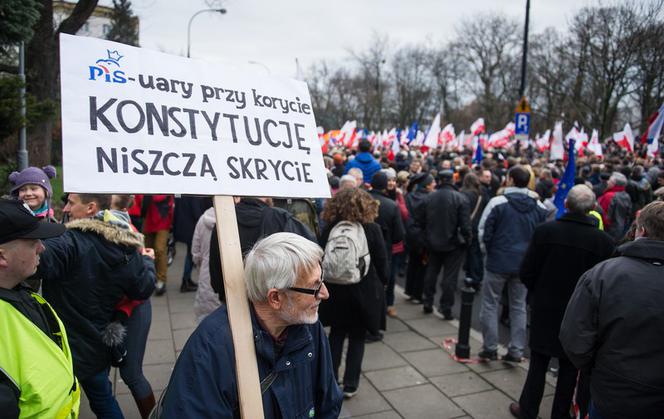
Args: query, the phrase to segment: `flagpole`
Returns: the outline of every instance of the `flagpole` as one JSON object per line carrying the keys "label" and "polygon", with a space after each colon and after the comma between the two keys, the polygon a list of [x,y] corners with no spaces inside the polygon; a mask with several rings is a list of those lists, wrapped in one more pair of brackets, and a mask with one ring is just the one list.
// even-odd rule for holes
{"label": "flagpole", "polygon": [[527,61],[528,39],[529,20],[530,0],[526,0],[526,16],[524,30],[523,53],[522,57],[521,76],[521,82],[519,92],[519,97],[523,97],[525,92],[526,79]]}

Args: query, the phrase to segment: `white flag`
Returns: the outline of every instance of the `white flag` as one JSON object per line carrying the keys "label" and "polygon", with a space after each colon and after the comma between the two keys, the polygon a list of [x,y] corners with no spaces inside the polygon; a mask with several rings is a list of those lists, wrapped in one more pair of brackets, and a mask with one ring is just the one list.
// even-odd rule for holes
{"label": "white flag", "polygon": [[424,141],[424,145],[432,149],[437,148],[438,144],[438,137],[441,131],[440,124],[440,113],[437,113],[426,136]]}
{"label": "white flag", "polygon": [[550,153],[550,160],[564,160],[564,151],[563,134],[562,121],[560,121],[555,123],[553,134],[553,141],[551,142]]}
{"label": "white flag", "polygon": [[593,129],[590,140],[588,144],[587,149],[591,151],[597,156],[603,156],[603,153],[601,144],[599,142],[599,138],[597,129]]}

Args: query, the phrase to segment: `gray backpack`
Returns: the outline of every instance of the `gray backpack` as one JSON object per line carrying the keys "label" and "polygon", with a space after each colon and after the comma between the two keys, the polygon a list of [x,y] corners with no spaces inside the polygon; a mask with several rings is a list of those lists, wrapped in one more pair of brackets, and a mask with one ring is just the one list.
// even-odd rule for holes
{"label": "gray backpack", "polygon": [[324,280],[331,283],[348,285],[358,283],[368,273],[370,262],[370,257],[367,240],[362,225],[356,222],[342,221],[334,226],[331,231],[325,248],[322,266],[323,270]]}

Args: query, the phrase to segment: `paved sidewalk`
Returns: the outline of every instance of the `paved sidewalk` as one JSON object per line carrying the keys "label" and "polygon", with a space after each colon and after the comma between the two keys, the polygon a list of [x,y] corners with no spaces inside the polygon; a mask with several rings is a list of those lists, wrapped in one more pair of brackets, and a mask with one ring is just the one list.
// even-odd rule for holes
{"label": "paved sidewalk", "polygon": [[[507,405],[518,398],[526,375],[527,364],[514,365],[500,361],[482,364],[461,364],[454,361],[443,346],[443,339],[457,337],[458,321],[449,322],[422,313],[420,305],[413,305],[406,301],[401,289],[397,288],[397,303],[398,318],[388,318],[388,328],[383,341],[366,345],[362,377],[358,394],[343,404],[341,417],[390,418],[488,418],[492,419],[511,418]],[[176,260],[169,270],[168,290],[165,296],[152,298],[153,318],[144,363],[144,373],[152,385],[157,398],[166,386],[176,359],[195,326],[193,311],[193,293],[180,294],[179,286],[185,247],[178,247]],[[140,418],[131,394],[116,372],[112,370],[117,398],[126,418]],[[553,394],[554,378],[549,377],[540,411],[543,418],[549,418]],[[480,335],[472,330],[471,350],[474,357],[480,349]],[[87,401],[82,399],[81,419],[92,418]]]}

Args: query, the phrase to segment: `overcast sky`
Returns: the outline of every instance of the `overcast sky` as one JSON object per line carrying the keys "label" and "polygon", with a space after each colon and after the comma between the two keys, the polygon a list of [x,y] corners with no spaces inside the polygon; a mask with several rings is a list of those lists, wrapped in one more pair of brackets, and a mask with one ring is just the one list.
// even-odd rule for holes
{"label": "overcast sky", "polygon": [[[525,0],[263,0],[191,0],[187,1],[165,0],[132,0],[133,10],[140,19],[140,43],[142,47],[185,56],[187,47],[187,24],[191,16],[199,10],[211,7],[225,7],[227,14],[203,13],[194,18],[191,33],[191,56],[209,61],[239,65],[250,71],[266,73],[266,66],[272,74],[293,77],[296,73],[295,58],[299,59],[302,70],[306,71],[311,64],[325,60],[339,64],[348,59],[348,49],[360,51],[368,47],[374,31],[389,36],[391,46],[395,46],[425,42],[433,46],[454,37],[454,29],[460,20],[483,12],[500,13],[516,18],[522,23],[525,15]],[[531,0],[531,33],[540,31],[549,26],[563,28],[580,7],[596,3],[592,0]],[[102,0],[99,4],[110,5],[111,0]],[[262,63],[251,65],[249,61]]]}

